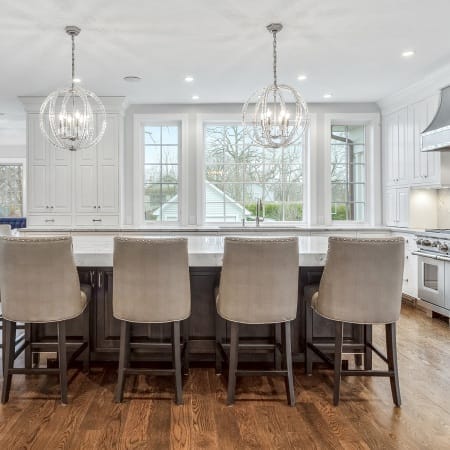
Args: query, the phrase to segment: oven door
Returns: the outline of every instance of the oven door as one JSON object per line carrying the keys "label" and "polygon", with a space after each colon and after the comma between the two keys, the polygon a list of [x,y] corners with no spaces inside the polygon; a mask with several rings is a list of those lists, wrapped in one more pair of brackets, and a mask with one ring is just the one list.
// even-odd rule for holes
{"label": "oven door", "polygon": [[440,260],[420,255],[418,259],[419,267],[418,294],[420,299],[434,304],[440,306],[444,306],[445,298],[444,280],[445,274],[445,261]]}

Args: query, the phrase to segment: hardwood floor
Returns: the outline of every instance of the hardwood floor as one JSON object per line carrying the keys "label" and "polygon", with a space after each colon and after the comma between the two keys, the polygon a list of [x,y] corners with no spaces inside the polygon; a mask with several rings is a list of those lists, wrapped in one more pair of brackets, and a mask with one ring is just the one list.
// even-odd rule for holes
{"label": "hardwood floor", "polygon": [[[62,406],[59,401],[59,391],[56,376],[14,376],[9,404],[0,406],[0,449],[78,449],[155,448],[286,449],[292,448],[345,449],[361,448],[380,449],[398,448],[411,449],[450,449],[450,327],[439,320],[427,318],[424,313],[405,305],[398,328],[398,342],[402,408],[394,408],[388,379],[349,377],[342,380],[340,407],[332,407],[332,372],[315,369],[312,377],[305,376],[301,367],[295,373],[297,404],[294,409],[287,406],[283,380],[275,378],[242,378],[238,380],[236,402],[233,407],[226,407],[226,387],[222,378],[215,375],[213,368],[193,368],[184,388],[184,405],[176,406],[173,401],[174,392],[172,379],[148,377],[127,377],[125,403],[119,405],[112,402],[117,373],[115,366],[93,367],[89,377],[74,370],[70,371],[69,406]],[[384,327],[374,327],[374,341],[381,346]],[[378,359],[374,357],[375,367],[384,367]]]}

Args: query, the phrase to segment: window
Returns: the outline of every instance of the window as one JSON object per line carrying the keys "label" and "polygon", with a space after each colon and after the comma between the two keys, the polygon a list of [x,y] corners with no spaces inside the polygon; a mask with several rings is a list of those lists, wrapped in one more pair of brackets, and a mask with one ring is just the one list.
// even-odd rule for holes
{"label": "window", "polygon": [[263,212],[266,221],[303,221],[303,143],[284,148],[274,149],[261,148],[252,144],[240,124],[207,123],[204,127],[205,161],[205,222],[229,222],[254,221],[256,216],[256,204],[260,198],[263,203]]}
{"label": "window", "polygon": [[178,222],[179,218],[179,172],[180,126],[177,124],[156,124],[143,126],[144,140],[144,212],[146,221],[169,222]]}
{"label": "window", "polygon": [[331,125],[331,210],[332,220],[339,221],[353,221],[364,222],[366,219],[366,143],[365,136],[366,132],[365,125]]}
{"label": "window", "polygon": [[0,217],[23,217],[23,165],[20,163],[0,163]]}

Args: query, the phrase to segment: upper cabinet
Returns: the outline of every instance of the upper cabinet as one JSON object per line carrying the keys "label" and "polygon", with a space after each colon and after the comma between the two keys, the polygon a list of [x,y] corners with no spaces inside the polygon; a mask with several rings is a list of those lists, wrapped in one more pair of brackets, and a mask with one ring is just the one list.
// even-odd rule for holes
{"label": "upper cabinet", "polygon": [[29,114],[27,126],[28,154],[28,213],[48,214],[52,213],[70,213],[72,208],[72,175],[73,153],[57,149],[46,140],[42,134],[40,127],[40,121],[39,114]]}
{"label": "upper cabinet", "polygon": [[407,137],[407,108],[404,108],[383,118],[383,152],[384,184],[387,186],[405,186],[409,183],[410,163],[408,156]]}
{"label": "upper cabinet", "polygon": [[119,214],[119,138],[120,134],[119,123],[119,117],[115,114],[108,114],[105,134],[97,146],[76,152],[76,213],[81,214],[87,213],[96,215],[105,214]]}

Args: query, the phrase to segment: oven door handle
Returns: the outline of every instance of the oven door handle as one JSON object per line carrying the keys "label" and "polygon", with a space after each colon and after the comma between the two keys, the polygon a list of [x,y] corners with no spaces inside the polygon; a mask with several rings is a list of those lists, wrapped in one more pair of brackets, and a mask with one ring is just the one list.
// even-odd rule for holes
{"label": "oven door handle", "polygon": [[438,255],[430,254],[418,251],[413,251],[412,254],[417,256],[424,257],[437,260],[438,259],[439,259]]}

